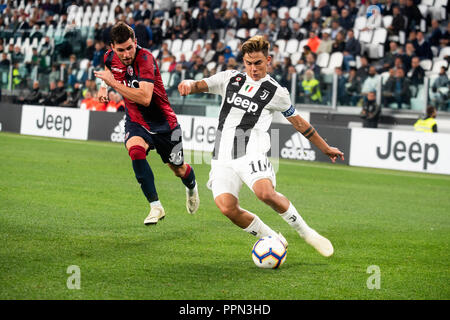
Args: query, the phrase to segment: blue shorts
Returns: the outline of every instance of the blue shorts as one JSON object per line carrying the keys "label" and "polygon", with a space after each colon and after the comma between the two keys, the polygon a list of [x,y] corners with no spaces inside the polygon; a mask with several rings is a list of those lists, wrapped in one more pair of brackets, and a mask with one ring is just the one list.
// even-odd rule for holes
{"label": "blue shorts", "polygon": [[144,139],[149,146],[150,147],[146,150],[147,155],[151,149],[156,149],[161,158],[164,163],[169,163],[176,166],[180,166],[184,164],[184,156],[182,142],[182,131],[180,125],[177,125],[172,131],[160,133],[155,133],[151,132],[141,125],[135,122],[130,121],[126,121],[125,126],[125,146],[130,137],[138,136]]}

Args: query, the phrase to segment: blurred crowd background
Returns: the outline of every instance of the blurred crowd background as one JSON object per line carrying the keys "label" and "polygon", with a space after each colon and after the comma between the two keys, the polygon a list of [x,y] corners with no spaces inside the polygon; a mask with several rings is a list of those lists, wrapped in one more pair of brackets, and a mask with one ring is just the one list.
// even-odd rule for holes
{"label": "blurred crowd background", "polygon": [[441,111],[450,111],[449,93],[450,31],[447,0],[390,0],[380,1],[348,0],[261,0],[117,1],[96,0],[86,1],[39,0],[31,1],[21,0],[17,1],[0,1],[0,63],[2,96],[13,96],[14,102],[60,106],[108,111],[124,111],[123,98],[111,89],[109,104],[96,102],[98,83],[93,74],[94,70],[103,69],[103,55],[109,48],[109,32],[114,22],[124,21],[134,28],[139,45],[150,50],[157,60],[170,101],[207,99],[209,104],[219,104],[218,98],[209,95],[180,98],[176,87],[183,78],[199,79],[227,69],[243,70],[240,48],[244,41],[256,34],[263,35],[271,44],[270,54],[273,58],[269,72],[280,84],[288,88],[295,103],[328,106],[362,106],[370,93],[374,93],[378,103],[386,108],[422,111],[430,103]]}

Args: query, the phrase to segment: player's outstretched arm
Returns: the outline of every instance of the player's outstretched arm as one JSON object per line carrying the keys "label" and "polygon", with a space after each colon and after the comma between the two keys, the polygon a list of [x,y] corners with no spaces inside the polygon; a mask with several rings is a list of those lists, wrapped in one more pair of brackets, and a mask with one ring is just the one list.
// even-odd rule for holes
{"label": "player's outstretched arm", "polygon": [[337,148],[329,146],[325,140],[320,136],[309,122],[304,119],[299,115],[294,116],[286,118],[294,127],[294,128],[308,139],[325,154],[330,158],[333,164],[339,156],[344,161],[344,154]]}
{"label": "player's outstretched arm", "polygon": [[208,92],[208,87],[205,81],[203,80],[194,81],[196,80],[183,80],[178,86],[178,90],[181,96],[186,96],[190,94],[192,94]]}

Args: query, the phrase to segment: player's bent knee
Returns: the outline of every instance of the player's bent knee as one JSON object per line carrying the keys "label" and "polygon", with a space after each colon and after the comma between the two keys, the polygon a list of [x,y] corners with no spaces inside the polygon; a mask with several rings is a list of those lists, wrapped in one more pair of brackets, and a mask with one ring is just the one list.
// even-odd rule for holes
{"label": "player's bent knee", "polygon": [[128,151],[129,155],[132,160],[141,160],[146,159],[146,149],[143,147],[139,145],[133,145],[135,146],[131,146]]}
{"label": "player's bent knee", "polygon": [[256,194],[257,198],[266,203],[270,203],[274,201],[277,195],[275,191],[273,190],[261,190],[259,191],[255,191],[255,196]]}

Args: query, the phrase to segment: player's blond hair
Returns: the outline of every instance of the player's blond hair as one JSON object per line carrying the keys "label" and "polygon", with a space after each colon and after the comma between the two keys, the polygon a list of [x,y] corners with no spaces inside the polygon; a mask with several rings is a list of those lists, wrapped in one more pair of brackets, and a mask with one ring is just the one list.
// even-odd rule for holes
{"label": "player's blond hair", "polygon": [[245,42],[244,43],[241,50],[243,55],[256,52],[262,52],[266,58],[268,56],[270,47],[270,43],[266,40],[265,40],[263,36],[259,35],[257,35],[252,37]]}

